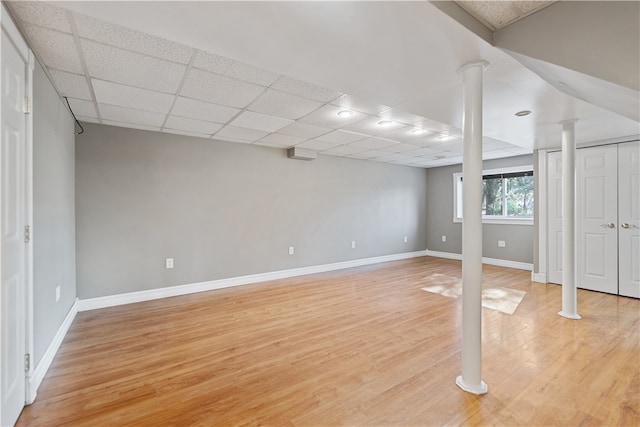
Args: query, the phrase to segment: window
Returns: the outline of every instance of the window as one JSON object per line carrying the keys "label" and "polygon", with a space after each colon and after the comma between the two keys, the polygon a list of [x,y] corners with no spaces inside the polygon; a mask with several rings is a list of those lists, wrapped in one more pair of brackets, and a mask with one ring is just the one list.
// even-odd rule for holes
{"label": "window", "polygon": [[[482,207],[483,223],[533,224],[534,204],[534,183],[532,167],[528,166],[514,168],[483,171],[483,192]],[[455,173],[454,178],[454,222],[462,222],[462,173]]]}

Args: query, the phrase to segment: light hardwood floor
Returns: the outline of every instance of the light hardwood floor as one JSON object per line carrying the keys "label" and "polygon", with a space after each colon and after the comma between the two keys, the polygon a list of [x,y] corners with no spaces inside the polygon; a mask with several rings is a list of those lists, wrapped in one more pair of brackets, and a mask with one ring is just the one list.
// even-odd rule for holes
{"label": "light hardwood floor", "polygon": [[490,388],[484,397],[464,393],[454,383],[460,372],[460,300],[420,290],[446,276],[461,277],[460,262],[427,257],[413,259],[79,313],[41,387],[36,402],[23,411],[17,426],[109,426],[132,425],[167,426],[215,425],[377,426],[458,425],[640,425],[640,300],[578,290],[580,321],[558,317],[561,304],[561,286],[530,283],[530,272],[485,265],[482,284],[486,287],[509,287],[527,292],[513,316],[483,308],[483,378]]}

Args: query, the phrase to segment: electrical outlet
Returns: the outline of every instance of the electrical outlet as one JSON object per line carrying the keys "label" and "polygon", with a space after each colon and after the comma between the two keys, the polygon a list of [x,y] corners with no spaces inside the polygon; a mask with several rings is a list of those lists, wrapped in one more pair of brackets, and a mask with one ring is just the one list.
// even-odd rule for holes
{"label": "electrical outlet", "polygon": [[498,247],[504,248],[505,246],[506,248],[506,242],[502,240],[499,240],[498,243]]}
{"label": "electrical outlet", "polygon": [[294,247],[292,246],[290,246],[288,250],[289,255],[294,255]]}
{"label": "electrical outlet", "polygon": [[174,259],[172,258],[167,258],[165,261],[165,267],[166,269],[170,269],[174,268]]}
{"label": "electrical outlet", "polygon": [[61,293],[61,289],[59,284],[55,289],[55,294],[56,302],[58,302],[60,301]]}
{"label": "electrical outlet", "polygon": [[441,240],[443,241],[441,242],[446,242],[447,237],[445,236],[447,235],[442,235]]}
{"label": "electrical outlet", "polygon": [[354,240],[355,241],[351,241],[351,248],[355,248],[356,246],[356,241]]}
{"label": "electrical outlet", "polygon": [[404,243],[407,243],[408,241],[408,237],[406,236],[404,236]]}

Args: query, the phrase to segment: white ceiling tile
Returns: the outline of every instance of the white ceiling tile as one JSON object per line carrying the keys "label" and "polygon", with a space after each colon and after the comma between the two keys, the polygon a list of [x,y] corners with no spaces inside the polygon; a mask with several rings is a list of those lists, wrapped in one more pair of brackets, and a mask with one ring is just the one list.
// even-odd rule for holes
{"label": "white ceiling tile", "polygon": [[84,73],[78,52],[72,35],[63,33],[56,31],[39,27],[29,24],[25,24],[23,28],[29,43],[40,60],[42,60],[47,67],[78,74]]}
{"label": "white ceiling tile", "polygon": [[388,162],[405,161],[408,159],[413,159],[413,156],[408,156],[403,153],[391,153],[393,154],[388,154],[384,156],[379,157],[375,158],[380,161]]}
{"label": "white ceiling tile", "polygon": [[223,76],[192,68],[189,72],[183,88],[181,94],[187,97],[226,106],[241,108],[245,107],[259,96],[264,91],[264,87]]}
{"label": "white ceiling tile", "polygon": [[165,128],[161,131],[164,133],[168,133],[172,134],[189,136],[209,139],[211,136],[211,134],[206,134],[195,132],[183,130],[172,129],[168,128]]}
{"label": "white ceiling tile", "polygon": [[446,132],[451,131],[452,127],[446,124],[422,117],[416,121],[412,124],[417,127],[428,130],[432,132]]}
{"label": "white ceiling tile", "polygon": [[96,117],[97,119],[97,114],[94,103],[92,101],[73,99],[75,98],[68,98],[69,104],[75,116]]}
{"label": "white ceiling tile", "polygon": [[277,131],[282,134],[288,135],[295,136],[307,139],[317,137],[324,134],[328,133],[333,130],[329,128],[321,127],[310,125],[297,121]]}
{"label": "white ceiling tile", "polygon": [[483,152],[482,155],[483,160],[492,159],[511,157],[515,156],[514,153],[504,150],[493,150],[491,151]]}
{"label": "white ceiling tile", "polygon": [[194,132],[200,134],[206,134],[210,136],[222,128],[222,124],[199,120],[174,116],[170,116],[165,124],[165,128]]}
{"label": "white ceiling tile", "polygon": [[182,65],[123,50],[83,39],[81,43],[89,74],[95,78],[168,93],[175,93],[183,77],[186,67]]}
{"label": "white ceiling tile", "polygon": [[404,143],[399,143],[392,146],[393,147],[393,151],[398,153],[401,152],[411,151],[421,147],[417,145],[408,144]]}
{"label": "white ceiling tile", "polygon": [[313,111],[322,106],[322,103],[271,89],[267,89],[261,96],[248,107],[249,110],[261,113],[292,119],[297,119]]}
{"label": "white ceiling tile", "polygon": [[296,145],[296,147],[315,150],[320,151],[327,150],[338,146],[338,144],[321,141],[317,139],[313,139],[315,140],[310,140]]}
{"label": "white ceiling tile", "polygon": [[290,147],[288,147],[272,143],[267,142],[257,141],[258,142],[254,142],[253,145],[279,149],[281,150],[285,150]]}
{"label": "white ceiling tile", "polygon": [[56,87],[61,95],[71,97],[78,99],[91,100],[92,98],[89,86],[84,75],[73,74],[53,69],[49,69],[49,73],[53,80]]}
{"label": "white ceiling tile", "polygon": [[420,148],[413,150],[409,151],[405,151],[404,154],[409,155],[420,157],[421,156],[426,156],[435,155],[441,153],[441,151],[430,148]]}
{"label": "white ceiling tile", "polygon": [[281,75],[272,72],[222,56],[206,52],[199,51],[193,65],[198,68],[215,73],[264,86],[268,86],[275,82]]}
{"label": "white ceiling tile", "polygon": [[259,142],[269,144],[273,146],[290,147],[300,143],[304,142],[306,138],[297,137],[278,133],[272,133],[259,140]]}
{"label": "white ceiling tile", "polygon": [[100,120],[94,117],[92,117],[80,116],[76,115],[76,119],[81,122],[96,123],[100,123]]}
{"label": "white ceiling tile", "polygon": [[341,95],[341,93],[324,87],[298,80],[285,76],[283,76],[271,86],[271,87],[288,93],[317,101],[325,103],[334,100]]}
{"label": "white ceiling tile", "polygon": [[347,145],[342,145],[323,151],[324,154],[327,154],[339,156],[349,155],[365,151],[367,150],[364,148]]}
{"label": "white ceiling tile", "polygon": [[484,137],[482,145],[484,151],[488,151],[500,149],[508,149],[506,150],[512,149],[517,147],[515,145],[506,142],[490,138]]}
{"label": "white ceiling tile", "polygon": [[274,132],[292,123],[292,120],[248,111],[244,111],[230,123],[230,125],[269,132]]}
{"label": "white ceiling tile", "polygon": [[510,148],[505,151],[508,151],[518,155],[531,154],[533,150],[531,148],[517,147],[513,147],[515,148]]}
{"label": "white ceiling tile", "polygon": [[234,142],[238,141],[243,142],[253,142],[258,140],[268,134],[268,132],[245,128],[228,125],[224,127],[214,135],[214,138],[234,140]]}
{"label": "white ceiling tile", "polygon": [[[422,128],[411,126],[406,126],[385,134],[386,137],[404,142],[415,144],[427,143],[430,139],[426,138],[430,135],[434,135],[431,131],[427,130],[422,130]],[[423,133],[413,133],[421,131]]]}
{"label": "white ceiling tile", "polygon": [[178,97],[172,111],[172,115],[192,118],[202,120],[211,121],[219,123],[225,123],[229,121],[241,111],[240,109],[218,105],[196,100],[190,98]]}
{"label": "white ceiling tile", "polygon": [[407,126],[401,123],[392,121],[390,124],[384,126],[377,124],[385,119],[377,117],[370,117],[357,122],[341,127],[343,129],[370,135],[384,135],[398,129]]}
{"label": "white ceiling tile", "polygon": [[173,95],[153,91],[119,84],[96,79],[92,79],[92,84],[96,97],[97,102],[142,110],[163,113],[168,113],[174,99]]}
{"label": "white ceiling tile", "polygon": [[371,137],[371,138],[364,139],[350,144],[349,145],[357,147],[361,147],[367,149],[378,149],[391,146],[397,144],[397,143],[391,140],[380,138]]}
{"label": "white ceiling tile", "polygon": [[254,144],[254,141],[227,137],[222,138],[216,135],[210,138],[213,139],[218,140],[220,141],[233,143],[250,144]]}
{"label": "white ceiling tile", "polygon": [[316,139],[326,142],[338,144],[347,144],[359,140],[364,139],[370,136],[362,134],[340,130],[336,130],[319,137]]}
{"label": "white ceiling tile", "polygon": [[98,106],[101,116],[104,120],[108,120],[123,123],[127,123],[139,125],[147,127],[160,127],[164,121],[165,114],[144,111],[112,105],[100,104]]}
{"label": "white ceiling tile", "polygon": [[410,113],[406,112],[396,108],[389,108],[379,113],[378,116],[383,118],[389,120],[400,122],[409,125],[411,125],[423,117]]}
{"label": "white ceiling tile", "polygon": [[332,105],[326,105],[298,120],[304,123],[327,128],[336,129],[361,120],[367,117],[367,115],[362,113],[356,112],[350,117],[344,117],[338,116],[338,112],[345,110],[344,108]]}
{"label": "white ceiling tile", "polygon": [[109,23],[90,17],[76,13],[74,13],[74,18],[79,36],[85,38],[117,47],[156,57],[162,59],[187,64],[192,56],[194,49],[178,43]]}
{"label": "white ceiling tile", "polygon": [[342,107],[368,114],[376,115],[381,112],[389,109],[389,106],[384,105],[366,101],[358,99],[353,96],[348,94],[344,94],[332,102],[332,104]]}
{"label": "white ceiling tile", "polygon": [[368,150],[366,151],[360,152],[352,154],[349,156],[351,157],[363,159],[371,159],[386,156],[390,154],[389,152],[380,150]]}
{"label": "white ceiling tile", "polygon": [[43,1],[8,1],[6,3],[18,19],[25,22],[67,33],[72,33],[71,27],[67,18],[66,10]]}
{"label": "white ceiling tile", "polygon": [[134,124],[116,121],[108,120],[102,120],[102,124],[108,125],[127,128],[151,131],[160,131],[160,126],[149,126],[138,124]]}

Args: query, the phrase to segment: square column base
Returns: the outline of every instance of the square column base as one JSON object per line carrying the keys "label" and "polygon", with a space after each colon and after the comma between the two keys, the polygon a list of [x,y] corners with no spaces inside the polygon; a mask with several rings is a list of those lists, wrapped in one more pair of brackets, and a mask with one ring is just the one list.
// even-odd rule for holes
{"label": "square column base", "polygon": [[456,384],[463,390],[470,393],[478,395],[486,394],[488,392],[488,388],[487,384],[483,381],[481,381],[479,386],[470,386],[464,383],[461,376],[456,377]]}

